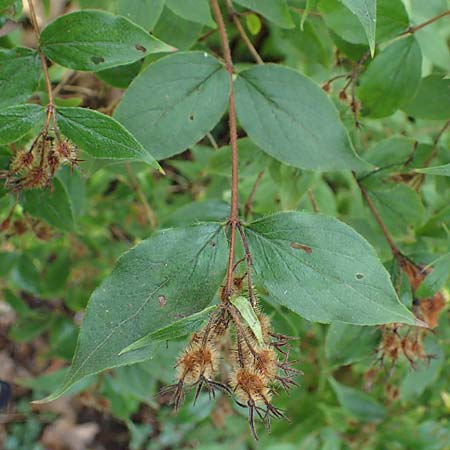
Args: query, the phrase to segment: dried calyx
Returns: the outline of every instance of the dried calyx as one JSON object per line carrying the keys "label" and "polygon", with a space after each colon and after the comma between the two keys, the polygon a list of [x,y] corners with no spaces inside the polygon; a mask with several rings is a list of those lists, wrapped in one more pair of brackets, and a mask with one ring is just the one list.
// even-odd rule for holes
{"label": "dried calyx", "polygon": [[[246,324],[239,311],[230,300],[220,304],[211,315],[207,325],[193,335],[188,345],[176,363],[177,383],[164,389],[162,393],[173,392],[172,402],[176,410],[181,404],[186,390],[195,389],[194,403],[204,387],[213,398],[217,390],[227,393],[234,398],[238,405],[248,409],[250,427],[256,440],[255,417],[259,417],[270,430],[270,418],[285,418],[283,411],[275,407],[271,402],[279,386],[287,390],[297,384],[293,379],[300,371],[292,367],[292,363],[288,361],[289,347],[289,337],[273,333],[269,318],[260,312],[257,306],[252,307],[259,322],[262,338],[255,335],[254,328]],[[228,376],[223,376],[224,371],[219,371],[220,365],[228,371]],[[223,379],[217,379],[221,373]]]}
{"label": "dried calyx", "polygon": [[5,186],[13,191],[20,191],[26,189],[46,188],[50,186],[55,175],[59,168],[63,165],[69,165],[72,169],[81,161],[78,159],[77,148],[71,142],[61,137],[56,125],[55,124],[54,133],[50,133],[47,127],[42,130],[32,143],[29,149],[22,149],[17,151],[10,165],[9,169],[3,176],[6,180]]}

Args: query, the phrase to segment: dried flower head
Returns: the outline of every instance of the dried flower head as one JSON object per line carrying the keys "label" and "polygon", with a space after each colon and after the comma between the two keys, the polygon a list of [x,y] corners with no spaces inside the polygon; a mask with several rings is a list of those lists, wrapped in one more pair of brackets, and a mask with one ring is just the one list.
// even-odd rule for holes
{"label": "dried flower head", "polygon": [[59,131],[55,130],[55,137],[50,135],[47,130],[43,130],[34,140],[29,149],[23,149],[18,151],[13,158],[8,171],[4,176],[6,179],[6,187],[14,191],[44,188],[51,186],[52,180],[58,170],[62,165],[67,164],[73,168],[79,161],[77,154],[77,148],[68,141],[60,138]]}
{"label": "dried flower head", "polygon": [[[204,386],[212,397],[218,389],[234,397],[237,404],[248,410],[250,428],[256,440],[255,417],[259,417],[269,430],[271,418],[285,418],[284,413],[272,404],[272,399],[278,385],[287,389],[297,385],[293,379],[300,371],[292,367],[288,360],[289,348],[289,337],[273,333],[269,317],[260,312],[257,304],[249,304],[259,325],[260,333],[255,332],[255,324],[247,324],[237,307],[230,300],[218,306],[211,316],[206,326],[192,335],[188,345],[179,358],[176,364],[177,382],[162,391],[162,393],[173,391],[172,402],[176,410],[180,406],[186,390],[196,388],[194,400],[195,402]],[[224,349],[223,359],[227,361],[224,369],[231,369],[227,379],[218,381],[216,378],[222,373],[219,369],[220,361],[218,349]],[[239,295],[238,291],[233,295]]]}

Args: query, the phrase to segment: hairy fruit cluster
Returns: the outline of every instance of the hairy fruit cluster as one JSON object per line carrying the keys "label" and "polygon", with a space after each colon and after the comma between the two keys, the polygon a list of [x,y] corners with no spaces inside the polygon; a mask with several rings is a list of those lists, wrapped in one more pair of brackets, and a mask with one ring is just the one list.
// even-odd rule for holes
{"label": "hairy fruit cluster", "polygon": [[60,167],[65,164],[70,165],[71,169],[79,163],[77,152],[77,148],[69,141],[60,137],[59,133],[56,133],[56,137],[49,135],[47,131],[42,131],[34,140],[29,149],[24,149],[17,151],[10,165],[9,170],[4,176],[6,179],[6,187],[14,191],[18,191],[26,189],[46,188],[50,186],[53,178]]}
{"label": "hairy fruit cluster", "polygon": [[[161,392],[173,391],[172,403],[177,410],[183,401],[185,391],[196,388],[194,402],[196,401],[203,387],[214,397],[217,390],[227,393],[235,399],[237,405],[248,409],[250,427],[256,440],[255,416],[259,417],[270,430],[270,418],[285,418],[284,413],[271,403],[277,387],[289,388],[298,384],[292,378],[301,372],[294,368],[288,360],[289,348],[289,337],[272,333],[270,319],[260,312],[257,306],[249,305],[257,319],[256,324],[248,325],[240,311],[230,300],[217,306],[206,325],[190,337],[189,343],[178,359],[176,366],[177,382]],[[254,331],[257,326],[258,332]]]}

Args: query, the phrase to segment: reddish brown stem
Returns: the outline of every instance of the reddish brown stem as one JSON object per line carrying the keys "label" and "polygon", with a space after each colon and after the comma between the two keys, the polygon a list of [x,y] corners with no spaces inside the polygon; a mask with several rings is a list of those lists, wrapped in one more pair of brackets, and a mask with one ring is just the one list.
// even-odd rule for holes
{"label": "reddish brown stem", "polygon": [[356,177],[355,174],[353,174],[356,181],[365,200],[375,219],[379,225],[390,247],[394,257],[400,262],[402,259],[402,255],[400,251],[394,242],[394,241],[375,206],[366,189],[362,185]]}
{"label": "reddish brown stem", "polygon": [[218,4],[217,0],[210,0],[212,8],[218,27],[222,45],[226,69],[228,73],[230,83],[229,106],[229,122],[230,140],[232,156],[231,207],[229,219],[230,235],[230,248],[226,280],[226,284],[222,300],[228,301],[232,291],[233,275],[233,269],[235,252],[236,230],[239,223],[238,202],[238,158],[237,127],[235,103],[233,74],[234,72],[232,58],[225,26],[221,10]]}
{"label": "reddish brown stem", "polygon": [[402,36],[410,34],[413,34],[418,31],[427,26],[437,21],[446,16],[450,15],[450,10],[448,10],[444,12],[420,24],[412,27],[410,27],[404,32],[399,35]]}
{"label": "reddish brown stem", "polygon": [[46,58],[42,51],[40,47],[40,31],[38,22],[33,2],[33,0],[28,0],[29,10],[30,14],[30,18],[36,38],[38,47],[38,52],[40,59],[44,75],[48,97],[47,114],[46,122],[44,127],[45,135],[48,131],[52,117],[53,117],[56,125],[55,107],[51,81],[49,75],[47,63]]}

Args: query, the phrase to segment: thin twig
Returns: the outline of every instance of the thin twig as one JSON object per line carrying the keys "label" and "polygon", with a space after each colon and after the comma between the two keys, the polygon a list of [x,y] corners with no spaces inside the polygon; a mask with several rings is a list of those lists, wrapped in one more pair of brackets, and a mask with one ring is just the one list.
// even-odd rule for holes
{"label": "thin twig", "polygon": [[434,157],[437,155],[438,151],[438,145],[441,138],[444,133],[450,125],[450,120],[448,120],[443,127],[438,133],[433,141],[433,145],[431,154],[428,157],[424,162],[423,167],[423,168],[427,168]]}
{"label": "thin twig", "polygon": [[215,150],[219,150],[219,146],[216,141],[213,135],[209,132],[208,131],[205,135],[208,139],[210,142],[212,146]]}
{"label": "thin twig", "polygon": [[40,47],[40,30],[34,6],[33,0],[28,0],[29,10],[30,14],[30,18],[37,41],[38,48],[38,52],[40,59],[44,75],[48,97],[47,114],[46,122],[44,127],[45,133],[48,131],[50,124],[51,118],[53,117],[56,126],[56,119],[54,99],[52,89],[52,85],[50,80],[46,58],[42,51]]}
{"label": "thin twig", "polygon": [[[305,13],[305,9],[296,7],[290,7],[291,10],[300,14],[304,14]],[[310,11],[309,10],[308,15],[319,17],[321,17],[321,15],[319,12],[315,11]]]}
{"label": "thin twig", "polygon": [[379,225],[391,249],[393,255],[399,262],[403,260],[402,254],[394,242],[394,241],[374,204],[367,191],[356,177],[355,173],[353,173],[354,178],[356,181],[365,200],[375,219]]}
{"label": "thin twig", "polygon": [[307,191],[310,202],[313,208],[314,212],[319,213],[320,211],[317,201],[311,188],[310,187]]}
{"label": "thin twig", "polygon": [[448,10],[444,12],[420,24],[415,26],[410,26],[407,30],[400,34],[400,36],[404,36],[406,35],[413,34],[425,27],[437,21],[446,16],[450,15],[450,10]]}
{"label": "thin twig", "polygon": [[242,224],[238,224],[238,229],[240,234],[244,249],[247,262],[247,271],[246,276],[247,274],[248,291],[250,299],[250,302],[254,308],[257,306],[257,299],[254,292],[253,287],[252,276],[251,276],[253,264],[252,256],[249,247],[246,237],[245,233],[241,225]]}
{"label": "thin twig", "polygon": [[231,0],[227,0],[226,2],[228,10],[233,21],[243,41],[257,63],[258,64],[264,64],[264,62],[248,36],[239,19],[239,18],[234,9]]}
{"label": "thin twig", "polygon": [[264,176],[265,170],[263,170],[259,172],[259,173],[252,188],[251,192],[245,204],[244,209],[244,217],[247,219],[250,214],[252,207],[253,202],[257,189],[258,188],[263,176]]}
{"label": "thin twig", "polygon": [[147,199],[132,170],[130,163],[126,163],[126,168],[133,188],[137,194],[140,200],[144,207],[148,221],[153,231],[157,226],[157,221],[155,213],[148,202]]}
{"label": "thin twig", "polygon": [[230,140],[232,156],[231,207],[228,223],[230,228],[230,247],[225,290],[224,288],[222,301],[228,301],[232,291],[234,258],[235,254],[236,229],[239,223],[238,204],[238,158],[237,127],[235,103],[233,74],[234,72],[232,59],[226,30],[223,17],[217,0],[210,0],[212,8],[219,30],[224,56],[226,69],[228,73],[230,83],[229,106],[229,122]]}

